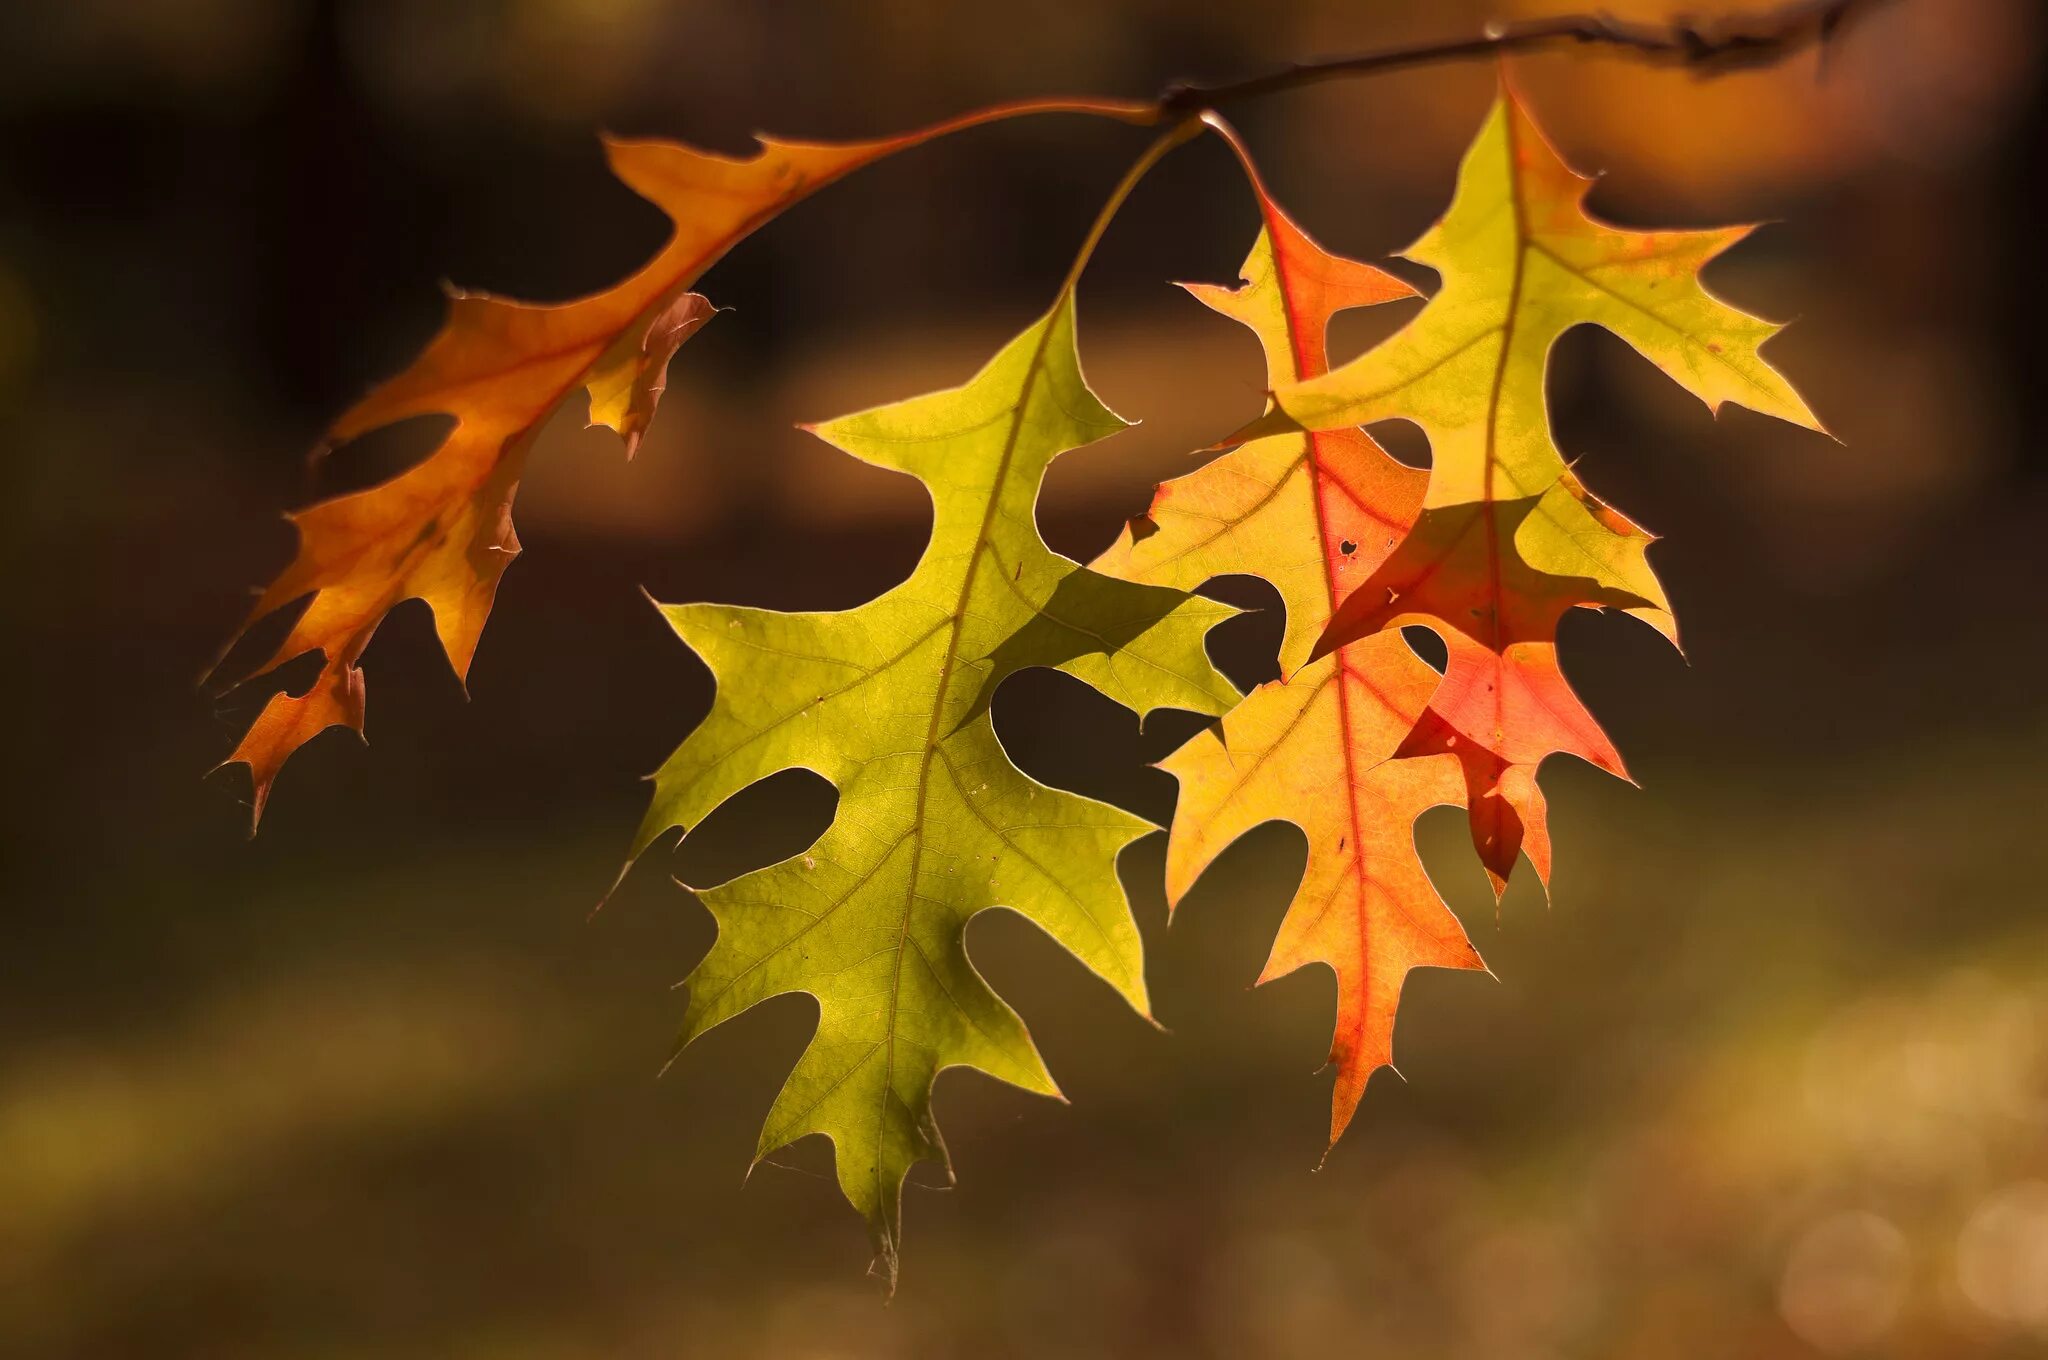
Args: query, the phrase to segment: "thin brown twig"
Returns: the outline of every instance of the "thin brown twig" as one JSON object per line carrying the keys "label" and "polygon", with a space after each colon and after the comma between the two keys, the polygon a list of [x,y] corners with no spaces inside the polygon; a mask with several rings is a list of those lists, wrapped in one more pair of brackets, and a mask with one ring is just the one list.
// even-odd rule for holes
{"label": "thin brown twig", "polygon": [[1663,25],[1633,21],[1605,13],[1560,16],[1490,24],[1480,36],[1391,47],[1353,55],[1296,63],[1261,76],[1211,85],[1183,81],[1167,88],[1157,100],[1161,117],[1194,113],[1322,81],[1462,60],[1492,58],[1547,48],[1577,46],[1611,48],[1655,64],[1681,67],[1706,76],[1765,67],[1836,37],[1848,23],[1889,0],[1806,0],[1777,10],[1722,18],[1707,24],[1684,17]]}

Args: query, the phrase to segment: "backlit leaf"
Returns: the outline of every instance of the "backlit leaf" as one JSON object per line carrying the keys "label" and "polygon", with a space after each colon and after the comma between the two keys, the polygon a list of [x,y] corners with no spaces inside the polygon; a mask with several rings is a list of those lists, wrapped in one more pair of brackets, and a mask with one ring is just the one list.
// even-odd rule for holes
{"label": "backlit leaf", "polygon": [[712,711],[661,769],[634,854],[674,827],[690,828],[740,789],[784,769],[812,769],[840,791],[834,822],[807,852],[701,893],[718,924],[717,943],[692,975],[683,1043],[769,997],[802,991],[817,999],[819,1026],[768,1116],[758,1156],[815,1132],[833,1141],[840,1188],[870,1222],[881,1272],[895,1277],[903,1176],[917,1160],[948,1160],[930,1109],[937,1072],[961,1064],[1046,1095],[1057,1091],[1023,1025],[969,962],[963,932],[977,912],[1006,906],[1045,930],[1142,1013],[1148,1011],[1140,939],[1115,869],[1117,853],[1151,828],[1140,817],[1033,781],[1010,762],[990,722],[989,701],[1004,677],[1031,666],[1062,668],[1141,714],[1166,705],[1219,715],[1239,696],[1208,661],[1202,637],[1230,607],[1093,573],[1049,550],[1033,519],[1041,478],[1053,458],[1125,427],[1087,388],[1075,350],[1071,291],[966,385],[825,423],[815,433],[864,461],[917,477],[933,497],[932,540],[910,578],[873,601],[846,612],[795,614],[712,604],[666,606],[667,619],[713,670],[718,686]]}
{"label": "backlit leaf", "polygon": [[540,426],[581,387],[588,390],[590,422],[619,432],[630,457],[655,410],[673,353],[714,311],[692,286],[736,243],[810,193],[875,160],[954,131],[1032,112],[1075,112],[1144,123],[1157,117],[1152,105],[1099,100],[1049,100],[997,106],[898,136],[861,142],[817,143],[763,138],[755,155],[735,159],[664,140],[608,139],[605,148],[614,173],[669,216],[674,231],[667,245],[639,271],[610,289],[569,303],[545,306],[476,293],[454,293],[445,324],[416,360],[340,417],[328,438],[338,444],[415,415],[452,415],[455,427],[423,462],[384,484],[289,515],[301,539],[295,559],[261,595],[245,626],[308,595],[313,599],[282,645],[241,680],[251,679],[310,651],[321,652],[324,666],[307,692],[275,694],[226,762],[248,764],[253,782],[252,820],[259,820],[279,769],[297,748],[332,725],[363,732],[364,694],[360,657],[389,610],[411,598],[427,601],[445,655],[464,682],[501,577],[519,550],[510,510]]}

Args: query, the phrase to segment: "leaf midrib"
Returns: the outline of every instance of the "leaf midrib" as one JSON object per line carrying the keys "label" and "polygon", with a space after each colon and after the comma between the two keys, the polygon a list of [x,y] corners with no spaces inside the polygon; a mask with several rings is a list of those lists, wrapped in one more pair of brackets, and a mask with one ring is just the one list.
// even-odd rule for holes
{"label": "leaf midrib", "polygon": [[1070,297],[1064,292],[1052,311],[1048,313],[1025,372],[967,565],[947,625],[949,631],[920,762],[914,815],[909,834],[913,839],[912,856],[894,956],[889,994],[883,1078],[876,1111],[875,1158],[871,1172],[876,1205],[886,1201],[880,1150],[889,1101],[893,1094],[894,1063],[904,956],[916,900],[924,846],[923,834],[932,774],[952,681],[957,670],[962,626],[1022,430],[1024,416],[1042,369],[1059,309],[1067,305]]}
{"label": "leaf midrib", "polygon": [[[1332,668],[1327,680],[1335,683],[1343,762],[1346,813],[1350,827],[1349,845],[1352,877],[1359,895],[1356,943],[1361,977],[1371,977],[1365,914],[1367,877],[1364,830],[1359,803],[1360,779],[1352,737],[1352,717],[1345,649],[1340,647],[1329,659]],[[1305,458],[1311,481],[1311,501],[1328,604],[1323,626],[1334,616],[1340,602],[1335,564],[1331,558],[1327,517],[1323,501],[1325,475],[1322,463],[1322,434],[1310,431],[1305,437]],[[1282,293],[1282,314],[1297,382],[1302,380],[1305,354],[1287,278],[1277,247],[1274,252],[1276,282]],[[1290,733],[1313,702],[1313,698],[1289,726]],[[1363,1028],[1363,1018],[1354,1026],[1353,1043]],[[1325,900],[1325,914],[1335,900]],[[1268,241],[1276,239],[1269,227]]]}

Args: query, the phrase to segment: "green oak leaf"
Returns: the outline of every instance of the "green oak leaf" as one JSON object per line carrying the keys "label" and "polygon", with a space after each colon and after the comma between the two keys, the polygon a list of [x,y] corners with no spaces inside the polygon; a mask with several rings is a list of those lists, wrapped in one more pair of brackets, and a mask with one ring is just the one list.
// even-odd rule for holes
{"label": "green oak leaf", "polygon": [[700,893],[719,926],[715,945],[692,973],[681,1045],[771,996],[805,991],[818,1001],[818,1028],[770,1110],[755,1159],[814,1132],[832,1140],[840,1188],[871,1225],[879,1272],[894,1284],[903,1180],[913,1162],[948,1159],[930,1107],[935,1075],[963,1064],[1047,1096],[1059,1093],[1018,1015],[986,984],[966,954],[963,932],[977,912],[1007,906],[1044,930],[1145,1014],[1148,1006],[1139,935],[1115,868],[1119,851],[1153,828],[1131,813],[1032,781],[1009,760],[990,721],[989,702],[1003,678],[1031,666],[1063,669],[1142,715],[1163,706],[1221,715],[1240,697],[1208,660],[1203,635],[1234,610],[1196,596],[1102,577],[1055,553],[1041,541],[1033,510],[1050,460],[1126,427],[1091,391],[1078,365],[1071,289],[1051,311],[1005,347],[969,384],[814,426],[817,435],[863,461],[909,474],[926,485],[935,507],[931,541],[910,578],[871,602],[844,612],[792,613],[710,604],[664,606],[665,617],[714,672],[718,690],[710,713],[656,775],[656,795],[633,845],[636,856],[671,828],[691,828],[740,789],[785,769],[812,769],[840,791],[833,823],[807,852]]}
{"label": "green oak leaf", "polygon": [[1558,443],[1546,407],[1550,355],[1562,336],[1580,325],[1596,325],[1619,337],[1717,412],[1730,401],[1807,428],[1820,428],[1805,402],[1760,351],[1781,328],[1720,300],[1700,278],[1703,268],[1750,233],[1750,226],[1642,231],[1615,226],[1587,212],[1584,201],[1593,181],[1562,160],[1511,85],[1503,81],[1500,96],[1461,165],[1454,196],[1443,218],[1402,254],[1440,273],[1443,285],[1408,325],[1355,360],[1275,392],[1274,411],[1259,425],[1327,430],[1405,418],[1420,426],[1431,441],[1431,474],[1424,504],[1431,509],[1540,498],[1512,545],[1531,568],[1560,577],[1583,577],[1645,600],[1630,611],[1676,641],[1676,621],[1645,555],[1649,536],[1579,486]]}

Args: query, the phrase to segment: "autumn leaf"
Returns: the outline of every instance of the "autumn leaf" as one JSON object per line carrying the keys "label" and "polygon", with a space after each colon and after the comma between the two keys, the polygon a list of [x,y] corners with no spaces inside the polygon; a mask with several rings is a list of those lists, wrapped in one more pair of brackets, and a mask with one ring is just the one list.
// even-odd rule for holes
{"label": "autumn leaf", "polygon": [[1502,891],[1519,854],[1525,852],[1546,885],[1551,861],[1546,812],[1533,772],[1551,752],[1569,752],[1620,778],[1628,778],[1619,754],[1562,676],[1554,638],[1559,620],[1571,607],[1643,608],[1651,601],[1591,578],[1550,575],[1532,569],[1516,549],[1516,536],[1529,517],[1543,513],[1540,498],[1424,509],[1395,553],[1345,600],[1333,625],[1363,638],[1411,623],[1433,628],[1446,642],[1446,672],[1413,736],[1402,746],[1400,755],[1451,754],[1466,773],[1468,815],[1476,848],[1497,893]]}
{"label": "autumn leaf", "polygon": [[[1167,898],[1174,908],[1212,862],[1237,838],[1261,823],[1281,819],[1301,827],[1309,846],[1306,864],[1260,982],[1321,962],[1338,976],[1338,1005],[1330,1058],[1335,1071],[1330,1142],[1343,1133],[1373,1071],[1391,1061],[1394,1018],[1405,976],[1415,966],[1484,967],[1423,868],[1414,841],[1414,821],[1428,807],[1463,801],[1457,765],[1447,756],[1393,759],[1419,720],[1440,678],[1396,633],[1370,637],[1309,662],[1310,650],[1340,600],[1403,540],[1420,506],[1427,474],[1396,462],[1360,429],[1290,431],[1244,443],[1198,470],[1159,486],[1150,509],[1094,565],[1099,571],[1186,590],[1228,573],[1261,576],[1277,586],[1286,609],[1280,680],[1257,688],[1213,730],[1201,733],[1161,764],[1181,785],[1167,852]],[[1372,266],[1330,254],[1307,236],[1269,196],[1241,145],[1225,130],[1241,154],[1264,221],[1236,289],[1190,284],[1193,295],[1258,334],[1274,388],[1327,371],[1326,330],[1335,312],[1412,296],[1413,289]]]}
{"label": "autumn leaf", "polygon": [[1550,851],[1535,766],[1550,753],[1565,752],[1622,775],[1619,757],[1566,682],[1556,660],[1556,621],[1573,606],[1623,608],[1676,639],[1668,602],[1646,559],[1649,536],[1582,488],[1555,443],[1545,406],[1545,372],[1551,348],[1574,325],[1597,324],[1616,334],[1716,410],[1729,400],[1810,428],[1819,428],[1805,404],[1758,350],[1780,328],[1724,304],[1701,284],[1699,271],[1751,229],[1632,232],[1594,219],[1582,207],[1589,181],[1561,161],[1512,90],[1506,87],[1463,163],[1450,210],[1406,255],[1441,274],[1441,288],[1412,322],[1385,342],[1332,372],[1279,387],[1267,425],[1326,429],[1402,417],[1420,424],[1431,442],[1432,465],[1423,514],[1399,552],[1345,599],[1317,647],[1328,651],[1384,629],[1418,624],[1439,633],[1450,653],[1446,676],[1407,752],[1450,751],[1464,765],[1474,841],[1499,892],[1524,848],[1547,883]]}
{"label": "autumn leaf", "polygon": [[897,136],[869,141],[821,143],[762,138],[756,155],[735,159],[669,141],[608,139],[605,147],[613,172],[672,219],[669,243],[640,270],[613,288],[564,305],[539,305],[476,293],[454,293],[442,328],[412,365],[377,388],[336,422],[327,440],[341,443],[412,416],[454,416],[453,430],[425,460],[389,482],[289,515],[301,541],[293,561],[262,594],[242,629],[303,597],[313,597],[281,646],[236,682],[246,682],[310,651],[323,654],[323,668],[306,692],[274,694],[225,764],[248,764],[253,780],[252,825],[259,820],[279,769],[297,748],[332,725],[363,731],[362,653],[389,610],[411,598],[428,603],[443,650],[464,684],[500,578],[519,550],[510,511],[533,441],[544,422],[580,387],[588,392],[590,422],[619,432],[630,456],[655,412],[672,355],[714,311],[691,287],[731,247],[801,198],[860,167],[953,131],[1036,112],[1075,112],[1146,124],[1158,118],[1152,104],[1105,100],[1043,100],[998,106]]}
{"label": "autumn leaf", "polygon": [[716,944],[692,974],[682,1044],[771,996],[806,991],[818,1001],[819,1026],[769,1113],[756,1158],[813,1132],[832,1140],[841,1190],[869,1221],[880,1271],[894,1281],[903,1176],[917,1160],[948,1160],[929,1103],[936,1073],[963,1064],[1043,1095],[1058,1091],[1019,1019],[978,974],[964,949],[964,928],[977,912],[1005,906],[1043,928],[1142,1013],[1148,1012],[1139,936],[1115,871],[1116,855],[1151,826],[1121,810],[1037,783],[1012,765],[990,722],[989,700],[1004,677],[1031,666],[1064,669],[1141,714],[1166,705],[1218,715],[1239,697],[1206,657],[1203,635],[1233,609],[1179,592],[1101,577],[1052,552],[1038,535],[1033,507],[1050,460],[1125,427],[1090,391],[1079,369],[1070,289],[1052,310],[1010,343],[967,385],[828,422],[814,433],[861,460],[917,477],[933,497],[933,536],[912,576],[877,599],[847,612],[796,614],[713,604],[665,606],[667,620],[712,669],[718,685],[712,711],[662,768],[633,855],[673,828],[691,828],[740,789],[784,769],[812,769],[840,790],[834,822],[806,853],[700,893],[719,924]]}

